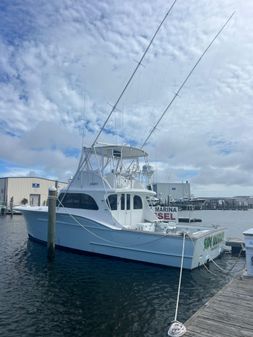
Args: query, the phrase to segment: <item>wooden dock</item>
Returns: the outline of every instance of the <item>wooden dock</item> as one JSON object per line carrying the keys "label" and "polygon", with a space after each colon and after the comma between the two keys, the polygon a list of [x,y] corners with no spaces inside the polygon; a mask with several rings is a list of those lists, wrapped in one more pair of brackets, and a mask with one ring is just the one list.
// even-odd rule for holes
{"label": "wooden dock", "polygon": [[222,289],[187,321],[185,324],[187,331],[184,337],[249,337],[253,337],[253,277],[250,278],[246,277],[239,277],[234,279]]}

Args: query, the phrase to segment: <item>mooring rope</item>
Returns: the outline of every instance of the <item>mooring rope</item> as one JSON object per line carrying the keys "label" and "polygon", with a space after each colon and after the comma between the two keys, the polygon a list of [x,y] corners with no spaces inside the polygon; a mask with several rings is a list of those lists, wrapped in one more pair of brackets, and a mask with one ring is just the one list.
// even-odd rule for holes
{"label": "mooring rope", "polygon": [[168,331],[168,335],[171,337],[179,337],[184,335],[186,331],[184,324],[178,321],[177,320],[178,311],[179,301],[181,286],[182,277],[183,267],[184,256],[185,246],[185,240],[186,234],[184,231],[183,236],[183,241],[181,259],[180,272],[179,279],[177,296],[176,305],[175,315],[174,319],[171,323],[170,327]]}
{"label": "mooring rope", "polygon": [[[123,242],[110,240],[111,239],[107,239],[95,233],[93,232],[95,231],[90,230],[77,219],[77,217],[81,217],[81,215],[71,214],[68,209],[64,206],[62,202],[63,200],[58,199],[58,201],[62,208],[66,210],[68,212],[64,213],[59,213],[57,214],[67,215],[78,225],[83,229],[98,239],[111,244],[123,244]],[[171,235],[171,233],[170,232],[158,235],[157,236],[157,237],[148,241],[146,241],[142,243],[137,242],[135,243],[128,244],[128,247],[137,247],[149,244],[163,239]],[[152,234],[152,232],[148,232],[148,234]],[[123,230],[121,229],[117,229],[120,231]],[[189,234],[188,237],[190,238]],[[123,229],[124,231],[125,229],[125,228]],[[138,233],[138,231],[135,232]],[[141,233],[143,233],[142,230]]]}
{"label": "mooring rope", "polygon": [[[242,244],[241,245],[241,249],[237,257],[236,257],[237,259],[230,269],[228,270],[226,270],[219,265],[211,258],[210,259],[211,262],[221,271],[226,274],[232,274],[232,272],[235,267],[239,262],[239,260],[241,256],[243,249],[244,248]],[[244,267],[241,269],[243,270],[245,266],[245,262],[244,264]],[[238,272],[241,270],[237,271]]]}

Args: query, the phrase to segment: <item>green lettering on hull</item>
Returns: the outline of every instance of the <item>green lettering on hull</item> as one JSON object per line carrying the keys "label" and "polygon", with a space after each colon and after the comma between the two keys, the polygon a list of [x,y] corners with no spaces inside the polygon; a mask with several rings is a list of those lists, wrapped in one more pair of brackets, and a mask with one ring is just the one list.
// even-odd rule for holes
{"label": "green lettering on hull", "polygon": [[210,236],[206,238],[205,237],[204,244],[204,248],[207,249],[211,248],[211,249],[215,247],[217,245],[224,240],[224,232],[222,232],[217,234],[216,234],[212,236]]}

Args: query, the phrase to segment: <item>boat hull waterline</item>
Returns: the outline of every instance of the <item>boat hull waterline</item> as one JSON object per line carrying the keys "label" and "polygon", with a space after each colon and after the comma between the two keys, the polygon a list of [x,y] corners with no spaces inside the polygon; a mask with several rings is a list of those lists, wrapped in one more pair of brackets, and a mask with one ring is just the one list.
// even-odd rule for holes
{"label": "boat hull waterline", "polygon": [[[216,258],[221,254],[223,247],[224,229],[202,230],[193,227],[177,226],[177,231],[165,234],[153,232],[124,229],[115,230],[93,220],[75,215],[71,216],[67,214],[57,213],[56,220],[56,231],[55,244],[57,246],[89,253],[104,255],[149,263],[174,267],[180,267],[181,259],[183,237],[182,232],[189,233],[189,235],[186,234],[185,250],[183,267],[186,269],[193,269]],[[28,236],[42,242],[47,242],[48,218],[48,213],[44,211],[26,211],[22,210],[26,221]],[[190,231],[197,231],[194,233]]]}

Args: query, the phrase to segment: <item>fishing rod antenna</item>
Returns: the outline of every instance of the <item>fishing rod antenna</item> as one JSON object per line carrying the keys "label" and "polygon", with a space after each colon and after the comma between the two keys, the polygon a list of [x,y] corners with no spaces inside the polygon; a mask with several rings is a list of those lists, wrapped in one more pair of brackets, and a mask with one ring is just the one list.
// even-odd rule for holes
{"label": "fishing rod antenna", "polygon": [[177,1],[178,0],[174,0],[168,11],[166,13],[163,19],[160,23],[153,36],[145,50],[139,62],[137,62],[137,65],[131,75],[123,89],[115,103],[112,108],[104,123],[100,129],[96,137],[91,146],[93,148],[97,141],[105,127],[111,116],[117,107],[120,101],[133,79],[139,68],[142,63],[143,60],[151,46],[153,42],[161,28],[171,11]]}
{"label": "fishing rod antenna", "polygon": [[169,109],[175,100],[178,96],[180,92],[183,88],[190,77],[204,56],[215,41],[228,24],[230,20],[231,20],[235,13],[235,11],[234,11],[225,22],[219,30],[206,48],[185,78],[176,92],[170,102],[166,107],[162,114],[155,125],[151,130],[150,132],[144,141],[141,147],[142,148],[146,145],[151,136],[154,132],[166,113]]}

